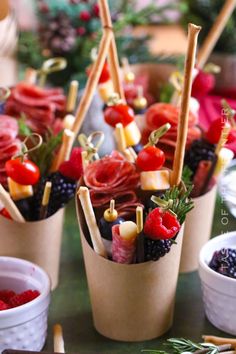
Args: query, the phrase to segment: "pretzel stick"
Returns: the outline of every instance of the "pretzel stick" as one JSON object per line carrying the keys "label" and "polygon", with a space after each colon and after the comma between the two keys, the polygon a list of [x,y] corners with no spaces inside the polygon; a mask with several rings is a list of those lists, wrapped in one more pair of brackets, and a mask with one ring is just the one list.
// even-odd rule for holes
{"label": "pretzel stick", "polygon": [[84,214],[89,231],[94,250],[96,253],[105,258],[107,258],[107,253],[103,243],[102,240],[99,228],[98,228],[96,220],[91,201],[89,191],[87,187],[80,187],[78,193],[78,194]]}
{"label": "pretzel stick", "polygon": [[203,68],[209,57],[216,44],[224,29],[234,9],[236,4],[236,0],[227,0],[224,5],[221,11],[215,21],[202,46],[201,47],[198,54],[197,63],[199,68]]}
{"label": "pretzel stick", "polygon": [[64,129],[63,133],[62,142],[60,149],[57,155],[52,164],[51,170],[49,171],[53,172],[57,171],[62,162],[63,162],[69,159],[70,154],[73,144],[74,138],[74,134],[71,130],[67,129]]}
{"label": "pretzel stick", "polygon": [[202,337],[204,340],[204,342],[211,343],[215,344],[216,345],[231,344],[236,350],[236,339],[220,337],[208,335],[203,335]]}
{"label": "pretzel stick", "polygon": [[10,196],[8,192],[4,189],[2,185],[0,183],[0,200],[6,209],[9,213],[11,217],[14,221],[21,222],[21,223],[25,222],[25,220],[18,209],[13,201]]}
{"label": "pretzel stick", "polygon": [[[109,48],[108,55],[108,57],[109,67],[111,71],[111,75],[114,88],[115,92],[117,92],[123,101],[124,99],[125,101],[125,97],[123,88],[120,76],[119,67],[119,62],[115,40],[114,33],[113,34]],[[99,5],[100,13],[102,24],[104,28],[109,28],[113,29],[110,13],[110,12],[107,0],[100,0],[98,1]]]}
{"label": "pretzel stick", "polygon": [[108,51],[111,40],[113,34],[111,29],[107,28],[103,29],[103,34],[99,50],[97,59],[94,63],[90,74],[88,78],[87,83],[76,114],[76,118],[72,129],[76,137],[80,129],[91,102],[99,80],[105,61]]}
{"label": "pretzel stick", "polygon": [[55,324],[53,328],[54,338],[54,352],[59,353],[65,353],[64,343],[63,334],[62,328],[60,324]]}
{"label": "pretzel stick", "polygon": [[176,148],[174,158],[172,180],[172,185],[179,185],[181,180],[184,160],[185,148],[187,136],[188,129],[188,125],[189,107],[192,85],[192,74],[195,62],[196,51],[197,45],[197,38],[201,27],[190,24],[188,26],[188,45],[186,57],[185,61],[183,89],[182,94],[180,111],[178,121],[178,128]]}
{"label": "pretzel stick", "polygon": [[66,107],[66,111],[69,112],[73,112],[75,108],[77,97],[79,85],[78,81],[74,80],[72,81],[71,81],[67,98]]}

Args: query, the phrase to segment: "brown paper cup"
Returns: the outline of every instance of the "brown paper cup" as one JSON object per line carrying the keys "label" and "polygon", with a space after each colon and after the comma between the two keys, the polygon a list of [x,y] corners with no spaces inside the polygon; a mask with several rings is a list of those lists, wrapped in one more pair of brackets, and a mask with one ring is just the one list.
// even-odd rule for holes
{"label": "brown paper cup", "polygon": [[0,216],[0,256],[8,256],[20,258],[33,262],[42,267],[49,275],[51,279],[52,289],[55,289],[58,283],[60,258],[61,241],[64,217],[64,209],[61,209],[50,217],[41,221],[20,223],[10,220]]}
{"label": "brown paper cup", "polygon": [[172,325],[176,290],[178,275],[181,251],[183,228],[181,230],[177,238],[178,244],[172,246],[170,253],[156,262],[147,262],[140,264],[125,265],[116,263],[101,257],[94,252],[88,242],[89,236],[82,211],[81,211],[79,202],[77,203],[77,214],[79,225],[86,271],[92,309],[94,325],[97,331],[101,334],[112,339],[122,341],[140,341],[149,340],[160,336],[169,330]]}
{"label": "brown paper cup", "polygon": [[203,246],[210,238],[213,219],[215,203],[217,191],[217,187],[215,186],[207,193],[202,196],[195,198],[193,198],[194,202],[194,209],[190,211],[186,218],[182,250],[180,268],[180,273],[185,273],[195,271],[198,269],[198,265],[199,255],[200,251]]}

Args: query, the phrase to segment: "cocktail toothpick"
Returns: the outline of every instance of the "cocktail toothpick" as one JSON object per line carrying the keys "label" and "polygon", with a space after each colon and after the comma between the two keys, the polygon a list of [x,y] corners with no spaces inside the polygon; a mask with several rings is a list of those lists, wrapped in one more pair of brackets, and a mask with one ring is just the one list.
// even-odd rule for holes
{"label": "cocktail toothpick", "polygon": [[138,234],[142,232],[143,228],[143,208],[140,206],[139,205],[136,209],[136,221]]}
{"label": "cocktail toothpick", "polygon": [[84,214],[87,225],[90,233],[90,235],[94,250],[96,253],[105,258],[107,258],[107,253],[104,245],[102,241],[102,239],[99,228],[98,228],[93,208],[90,197],[90,194],[88,188],[86,187],[81,186],[78,191],[78,196],[80,200],[81,204]]}
{"label": "cocktail toothpick", "polygon": [[222,9],[215,21],[203,44],[199,50],[197,61],[197,64],[199,68],[203,68],[216,44],[226,25],[236,5],[236,0],[226,0]]}
{"label": "cocktail toothpick", "polygon": [[172,185],[179,185],[181,180],[184,160],[185,148],[187,138],[188,126],[188,120],[190,108],[190,99],[191,95],[193,70],[195,63],[196,52],[197,46],[197,38],[201,27],[197,26],[193,24],[188,24],[188,45],[187,52],[185,60],[184,77],[183,88],[181,100],[180,115],[179,113],[177,140],[175,153],[174,158],[172,178],[171,179]]}
{"label": "cocktail toothpick", "polygon": [[66,107],[66,111],[69,113],[73,112],[75,108],[76,104],[77,97],[78,93],[79,86],[79,82],[75,80],[71,81],[67,98]]}
{"label": "cocktail toothpick", "polygon": [[14,221],[21,222],[25,222],[25,221],[24,217],[23,217],[8,193],[0,183],[0,200],[6,209],[9,213],[11,217]]}
{"label": "cocktail toothpick", "polygon": [[63,133],[62,142],[60,149],[57,155],[52,164],[51,171],[52,172],[57,171],[62,162],[68,160],[70,155],[71,150],[73,145],[74,137],[74,132],[68,129],[64,129]]}
{"label": "cocktail toothpick", "polygon": [[41,205],[40,214],[40,220],[45,219],[47,217],[47,213],[49,201],[51,192],[52,184],[50,181],[47,181],[45,185],[42,201]]}
{"label": "cocktail toothpick", "polygon": [[62,326],[59,324],[55,324],[53,328],[54,340],[54,352],[57,353],[65,353],[64,343],[63,334]]}

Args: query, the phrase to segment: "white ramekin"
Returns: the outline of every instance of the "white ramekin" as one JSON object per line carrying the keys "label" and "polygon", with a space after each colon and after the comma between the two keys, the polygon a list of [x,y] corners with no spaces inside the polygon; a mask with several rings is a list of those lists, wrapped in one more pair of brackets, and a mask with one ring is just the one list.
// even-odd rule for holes
{"label": "white ramekin", "polygon": [[212,324],[219,329],[236,336],[236,279],[230,278],[213,271],[208,265],[212,257],[214,252],[223,248],[236,248],[236,231],[228,233],[221,236],[216,237],[212,239],[201,249],[200,256],[199,273],[202,287],[205,312],[207,317]]}
{"label": "white ramekin", "polygon": [[21,292],[30,289],[37,290],[41,293],[37,298],[30,302],[21,306],[8,310],[0,311],[0,353],[5,349],[13,349],[39,351],[43,348],[46,339],[47,331],[48,311],[50,300],[50,281],[48,275],[38,266],[30,262],[21,259],[9,257],[0,257],[0,290],[6,289],[13,290],[16,292]]}

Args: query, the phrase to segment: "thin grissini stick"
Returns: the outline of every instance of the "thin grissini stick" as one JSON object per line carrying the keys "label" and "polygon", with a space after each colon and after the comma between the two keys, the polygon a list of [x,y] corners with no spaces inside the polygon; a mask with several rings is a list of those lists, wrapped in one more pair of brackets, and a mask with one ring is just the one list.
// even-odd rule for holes
{"label": "thin grissini stick", "polygon": [[68,129],[64,129],[63,133],[62,142],[60,149],[58,153],[58,154],[54,160],[52,165],[51,172],[57,171],[62,162],[68,160],[71,152],[74,140],[74,132]]}
{"label": "thin grissini stick", "polygon": [[11,217],[14,221],[21,222],[25,222],[25,221],[24,217],[23,217],[8,193],[0,183],[0,200],[6,209],[9,213]]}
{"label": "thin grissini stick", "polygon": [[105,258],[107,258],[107,253],[104,245],[102,241],[102,239],[99,228],[98,228],[96,220],[91,201],[89,191],[87,187],[82,187],[82,185],[79,189],[78,194],[84,214],[89,231],[94,250],[96,253]]}
{"label": "thin grissini stick", "polygon": [[34,69],[30,67],[28,67],[27,69],[26,67],[25,74],[24,82],[26,82],[28,84],[35,84],[37,79],[37,71]]}
{"label": "thin grissini stick", "polygon": [[[114,91],[118,93],[121,98],[125,101],[125,97],[123,88],[120,76],[119,65],[117,50],[114,33],[112,32],[113,33],[111,41],[108,52],[108,57],[109,67],[111,72],[111,76],[114,88]],[[113,30],[110,12],[107,0],[100,0],[98,1],[99,5],[100,13],[102,24],[104,28],[109,28]]]}
{"label": "thin grissini stick", "polygon": [[53,328],[54,340],[54,352],[59,353],[65,353],[64,343],[62,327],[60,324],[55,324]]}
{"label": "thin grissini stick", "polygon": [[179,113],[178,126],[177,141],[175,153],[174,158],[172,180],[172,185],[179,185],[181,180],[184,160],[185,148],[187,138],[188,126],[188,120],[190,108],[190,101],[192,85],[192,76],[195,63],[196,52],[197,46],[197,38],[201,27],[197,26],[193,24],[188,24],[188,45],[186,57],[185,61],[184,76],[183,88],[181,100],[180,115]]}
{"label": "thin grissini stick", "polygon": [[70,113],[74,111],[76,104],[77,97],[79,86],[79,82],[75,80],[71,81],[67,98],[66,107],[66,111]]}
{"label": "thin grissini stick", "polygon": [[91,102],[99,80],[106,58],[113,33],[110,28],[103,29],[103,34],[98,54],[97,60],[93,63],[92,69],[88,78],[84,93],[79,104],[74,124],[72,129],[76,137],[83,123],[84,119],[89,107]]}
{"label": "thin grissini stick", "polygon": [[41,205],[40,214],[40,220],[45,219],[47,217],[47,213],[48,207],[51,191],[52,186],[52,182],[48,181],[47,181],[45,185],[42,201]]}
{"label": "thin grissini stick", "polygon": [[199,68],[203,68],[207,61],[218,40],[222,33],[236,5],[236,0],[226,0],[224,5],[221,11],[215,21],[202,46],[201,47],[198,54],[197,63]]}
{"label": "thin grissini stick", "polygon": [[126,143],[125,135],[123,125],[121,123],[117,123],[115,128],[115,132],[114,132],[117,143],[118,149],[119,151],[124,152],[127,146]]}

